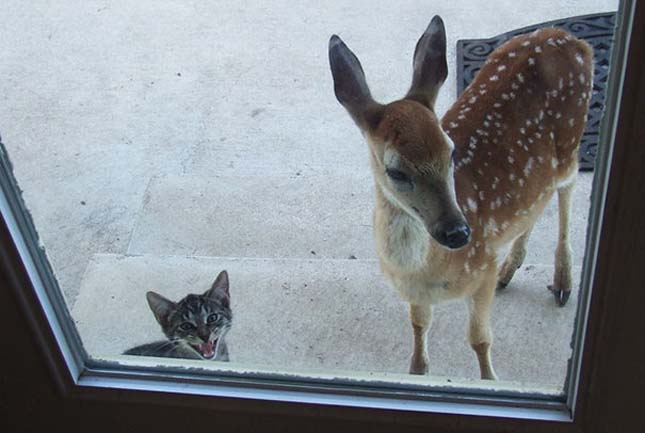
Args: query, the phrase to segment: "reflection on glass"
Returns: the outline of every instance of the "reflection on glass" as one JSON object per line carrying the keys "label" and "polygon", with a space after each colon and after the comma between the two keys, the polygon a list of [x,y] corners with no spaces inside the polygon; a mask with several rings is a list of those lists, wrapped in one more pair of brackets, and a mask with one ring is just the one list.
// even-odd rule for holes
{"label": "reflection on glass", "polygon": [[[226,4],[117,2],[105,7],[74,1],[43,14],[44,1],[17,8],[12,0],[4,3],[3,52],[0,127],[20,185],[88,353],[97,358],[124,359],[123,351],[160,340],[194,363],[230,361],[222,368],[365,375],[396,381],[427,371],[434,382],[484,377],[561,390],[565,379],[583,255],[592,171],[575,172],[575,145],[591,140],[588,124],[598,124],[612,25],[576,23],[587,35],[596,55],[594,91],[590,90],[589,54],[561,33],[541,33],[514,41],[497,55],[507,60],[487,64],[481,77],[474,77],[478,50],[456,51],[457,40],[488,38],[549,21],[617,10],[616,0],[519,3],[511,10],[472,1],[451,5],[404,1],[393,11],[389,2],[318,5],[275,1],[242,8]],[[445,23],[447,71],[442,70],[441,24],[436,20],[422,40],[413,66],[414,45],[437,13]],[[421,279],[416,271],[426,261],[430,243],[439,263]],[[568,221],[568,243],[558,236],[561,212]],[[487,292],[468,303],[435,301]],[[473,85],[456,105],[458,87],[474,79]],[[408,93],[413,103],[382,107]],[[226,297],[214,279],[227,272]],[[583,135],[584,111],[590,100],[593,111]],[[445,137],[427,107],[444,119]],[[506,215],[516,194],[523,204]],[[430,303],[436,304],[425,342]],[[556,142],[556,155],[541,149]],[[332,76],[328,54],[338,62]],[[390,250],[380,264],[377,251]],[[544,209],[531,231],[530,220]],[[478,158],[486,145],[495,150]],[[348,47],[361,59],[359,69]],[[575,189],[563,193],[574,178]]]}

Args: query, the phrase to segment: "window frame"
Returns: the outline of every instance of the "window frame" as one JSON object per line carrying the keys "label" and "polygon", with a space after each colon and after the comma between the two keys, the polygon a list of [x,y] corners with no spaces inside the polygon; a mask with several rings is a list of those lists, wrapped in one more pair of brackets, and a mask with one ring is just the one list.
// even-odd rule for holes
{"label": "window frame", "polygon": [[[638,163],[645,163],[639,141],[643,136],[643,108],[638,104],[644,93],[643,2],[622,1],[612,66],[607,107],[613,107],[603,119],[604,143],[610,143],[602,149],[595,179],[589,235],[582,285],[593,288],[579,303],[574,354],[570,368],[579,371],[566,387],[567,401],[541,401],[525,398],[455,396],[451,399],[435,393],[425,393],[432,401],[401,399],[390,393],[345,393],[330,387],[296,387],[275,382],[271,385],[255,380],[240,381],[215,378],[206,381],[193,375],[187,382],[183,375],[165,376],[142,370],[115,370],[91,363],[81,344],[43,251],[35,241],[37,237],[31,218],[11,184],[11,168],[5,165],[0,183],[6,195],[0,197],[2,216],[0,227],[0,268],[5,276],[1,301],[8,296],[19,304],[21,315],[28,326],[60,396],[74,402],[97,399],[104,402],[199,408],[206,411],[227,410],[262,413],[272,416],[302,416],[321,415],[326,418],[389,423],[394,419],[403,424],[431,426],[453,430],[475,428],[492,431],[500,420],[517,431],[543,430],[576,431],[600,428],[601,407],[621,411],[598,394],[600,390],[607,390],[629,408],[629,388],[616,390],[605,371],[620,372],[620,359],[638,354],[638,319],[642,325],[644,315],[628,316],[623,311],[636,308],[633,301],[644,296],[638,291],[645,279],[630,269],[626,247],[645,237],[629,231],[638,228],[638,219],[632,218],[633,226],[623,226],[625,215],[643,213],[642,204],[634,191],[643,175],[638,174]],[[631,349],[616,332],[626,332],[636,338]],[[610,173],[628,173],[631,177],[609,176]],[[182,379],[180,386],[167,379]],[[621,344],[612,344],[617,337]]]}

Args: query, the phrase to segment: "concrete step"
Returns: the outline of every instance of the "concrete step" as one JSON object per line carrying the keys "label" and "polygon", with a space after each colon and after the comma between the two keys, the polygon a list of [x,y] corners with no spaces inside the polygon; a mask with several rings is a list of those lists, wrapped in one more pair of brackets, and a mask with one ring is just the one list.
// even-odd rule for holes
{"label": "concrete step", "polygon": [[[323,258],[346,259],[352,256],[361,259],[376,259],[372,230],[373,182],[369,173],[321,176],[310,175],[230,176],[207,177],[173,176],[153,178],[147,190],[128,250],[129,254],[182,255],[241,257],[290,258]],[[557,237],[558,217],[557,202],[554,198],[535,227],[530,240],[526,263],[553,264]],[[574,195],[571,225],[571,237],[575,263],[582,264],[592,177],[591,173],[581,173]]]}
{"label": "concrete step", "polygon": [[373,202],[372,181],[369,174],[348,176],[300,176],[296,175],[195,177],[187,176],[171,176],[152,179],[143,201],[143,207],[133,232],[127,254],[183,255],[244,257],[319,258],[376,258],[371,226]]}
{"label": "concrete step", "polygon": [[[232,364],[253,365],[287,371],[291,369],[326,371],[343,370],[367,372],[406,373],[411,347],[411,332],[406,305],[383,278],[375,260],[327,260],[207,258],[199,257],[95,255],[87,269],[78,298],[72,313],[87,350],[92,356],[115,356],[132,346],[164,337],[145,301],[145,291],[153,289],[176,301],[188,293],[204,291],[221,270],[226,269],[230,276],[234,324],[228,337]],[[492,317],[494,333],[493,357],[497,371],[502,379],[548,386],[560,386],[564,380],[577,299],[575,290],[567,307],[558,308],[546,288],[552,277],[552,266],[530,265],[520,269],[510,286],[496,297]],[[460,301],[436,306],[429,341],[431,374],[459,378],[477,378],[478,369],[475,357],[465,340],[466,309]],[[575,268],[575,281],[579,280],[579,268]]]}

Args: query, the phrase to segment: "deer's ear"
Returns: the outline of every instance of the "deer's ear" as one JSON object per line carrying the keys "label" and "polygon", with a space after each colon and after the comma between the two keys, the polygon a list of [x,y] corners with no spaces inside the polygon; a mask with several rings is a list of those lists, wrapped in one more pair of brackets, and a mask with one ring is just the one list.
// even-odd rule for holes
{"label": "deer's ear", "polygon": [[150,307],[153,312],[156,319],[160,325],[165,326],[167,322],[168,317],[172,311],[176,309],[177,305],[173,302],[158,294],[152,291],[148,291],[146,295],[147,300]]}
{"label": "deer's ear", "polygon": [[357,57],[337,35],[333,35],[329,42],[329,60],[334,83],[334,90],[337,99],[347,110],[359,127],[364,128],[373,128],[380,118],[381,105],[374,101],[368,87],[363,69]]}
{"label": "deer's ear", "polygon": [[405,98],[415,100],[423,104],[429,108],[434,109],[436,98],[441,87],[447,78],[448,72],[446,57],[446,34],[443,20],[437,15],[431,21],[426,30],[417,43],[415,50],[413,62],[413,78],[411,87]]}

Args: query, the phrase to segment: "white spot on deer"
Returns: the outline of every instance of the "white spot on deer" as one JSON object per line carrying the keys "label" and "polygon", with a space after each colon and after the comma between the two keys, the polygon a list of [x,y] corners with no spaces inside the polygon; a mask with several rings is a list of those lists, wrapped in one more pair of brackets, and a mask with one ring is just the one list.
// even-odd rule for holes
{"label": "white spot on deer", "polygon": [[546,111],[547,115],[552,116],[553,116],[553,112],[552,110],[548,110]]}
{"label": "white spot on deer", "polygon": [[539,132],[535,132],[534,135],[535,137],[539,139],[541,138],[541,134]]}
{"label": "white spot on deer", "polygon": [[467,200],[468,210],[469,208],[471,212],[475,213],[477,210],[477,204],[475,200],[469,197]]}
{"label": "white spot on deer", "polygon": [[537,156],[538,161],[539,163],[543,163],[544,162],[544,158],[541,156]]}
{"label": "white spot on deer", "polygon": [[534,140],[533,139],[529,137],[528,140],[529,143],[532,144],[534,143]]}
{"label": "white spot on deer", "polygon": [[476,102],[477,98],[478,97],[474,96],[470,98],[469,101],[470,104],[474,104]]}
{"label": "white spot on deer", "polygon": [[482,95],[486,94],[487,92],[486,90],[482,89],[483,90],[479,90],[479,94]]}
{"label": "white spot on deer", "polygon": [[526,133],[526,129],[522,127],[521,127],[519,131],[520,131],[521,134],[525,135]]}
{"label": "white spot on deer", "polygon": [[554,40],[552,39],[554,38],[548,38],[547,40],[547,44],[552,46],[557,47],[557,46]]}
{"label": "white spot on deer", "polygon": [[584,63],[582,55],[580,53],[576,53],[575,58],[575,59],[578,63],[582,65]]}
{"label": "white spot on deer", "polygon": [[494,126],[498,128],[502,127],[501,126],[501,125],[500,123],[496,121],[495,123],[494,121]]}
{"label": "white spot on deer", "polygon": [[530,44],[530,42],[531,41],[527,40],[523,42],[522,43],[521,45],[526,47],[527,46],[531,45]]}
{"label": "white spot on deer", "polygon": [[465,120],[466,117],[462,114],[461,113],[458,117],[458,120]]}
{"label": "white spot on deer", "polygon": [[481,129],[477,129],[476,132],[478,135],[483,136],[487,136],[489,135],[488,132],[485,131]]}
{"label": "white spot on deer", "polygon": [[497,108],[501,107],[501,103],[495,102],[493,105],[493,107]]}
{"label": "white spot on deer", "polygon": [[498,230],[497,222],[492,218],[490,218],[484,227],[484,237],[488,237],[489,235],[493,235],[497,234]]}
{"label": "white spot on deer", "polygon": [[534,161],[533,157],[529,157],[527,161],[523,170],[524,175],[527,177],[528,177],[531,172],[533,165],[533,161]]}
{"label": "white spot on deer", "polygon": [[[544,110],[540,110],[538,117],[538,120],[543,120],[544,116]],[[537,121],[536,122],[537,124]]]}
{"label": "white spot on deer", "polygon": [[509,100],[510,98],[508,94],[504,93],[503,92],[501,96],[503,100]]}
{"label": "white spot on deer", "polygon": [[515,180],[515,175],[514,173],[510,173],[509,176],[509,180],[512,182],[516,181]]}
{"label": "white spot on deer", "polygon": [[468,261],[466,261],[464,265],[466,273],[468,274],[472,273],[471,272],[470,266]]}
{"label": "white spot on deer", "polygon": [[490,209],[493,210],[496,208],[496,203],[495,201],[491,201],[490,205]]}
{"label": "white spot on deer", "polygon": [[552,90],[550,93],[550,95],[554,98],[558,96],[558,91],[556,90]]}
{"label": "white spot on deer", "polygon": [[484,121],[483,124],[485,127],[489,127],[490,125],[489,121]]}
{"label": "white spot on deer", "polygon": [[506,65],[502,65],[504,64],[497,66],[497,71],[502,72],[500,71],[504,71],[507,68]]}
{"label": "white spot on deer", "polygon": [[475,157],[474,156],[474,154],[472,150],[467,150],[467,152],[466,152],[469,158]]}
{"label": "white spot on deer", "polygon": [[499,79],[498,75],[493,75],[488,79],[491,81],[498,81]]}
{"label": "white spot on deer", "polygon": [[550,132],[549,133],[549,138],[554,141],[555,139],[554,132],[552,131]]}
{"label": "white spot on deer", "polygon": [[525,122],[526,126],[530,126],[532,123],[530,119],[527,119]]}
{"label": "white spot on deer", "polygon": [[479,189],[477,184],[475,183],[473,183],[473,188],[475,191],[479,191],[477,190]]}
{"label": "white spot on deer", "polygon": [[519,89],[519,85],[514,82],[511,83],[511,87],[513,90],[517,90]]}
{"label": "white spot on deer", "polygon": [[516,53],[514,51],[511,51],[508,53],[508,57],[512,58],[516,57]]}
{"label": "white spot on deer", "polygon": [[531,57],[529,57],[528,62],[528,64],[532,66],[533,65],[535,64],[535,59]]}
{"label": "white spot on deer", "polygon": [[557,168],[558,164],[558,160],[556,158],[552,158],[551,161],[552,168]]}
{"label": "white spot on deer", "polygon": [[453,121],[454,122],[450,122],[449,125],[450,128],[454,128],[453,129],[458,127],[458,124],[457,123]]}
{"label": "white spot on deer", "polygon": [[496,175],[493,180],[493,182],[491,186],[493,190],[495,190],[500,180]]}
{"label": "white spot on deer", "polygon": [[502,206],[502,199],[501,197],[497,197],[495,201],[496,205],[498,208]]}
{"label": "white spot on deer", "polygon": [[519,178],[518,181],[518,182],[521,188],[522,187],[524,186],[524,180],[523,178]]}
{"label": "white spot on deer", "polygon": [[536,47],[535,45],[535,52],[537,53],[541,53],[542,51],[542,50],[541,46],[537,45]]}
{"label": "white spot on deer", "polygon": [[561,118],[562,116],[560,112],[556,112],[555,117],[557,119]]}
{"label": "white spot on deer", "polygon": [[561,90],[563,89],[564,81],[562,77],[560,77],[559,80],[558,84],[558,88]]}
{"label": "white spot on deer", "polygon": [[581,84],[584,84],[586,81],[585,77],[583,73],[580,73],[579,76],[579,80]]}
{"label": "white spot on deer", "polygon": [[575,120],[574,118],[570,118],[568,122],[569,126],[572,127],[575,125]]}
{"label": "white spot on deer", "polygon": [[524,78],[522,74],[521,73],[517,73],[516,76],[518,80],[520,83],[524,83]]}
{"label": "white spot on deer", "polygon": [[483,201],[485,198],[484,192],[483,191],[479,191],[478,194],[480,200]]}
{"label": "white spot on deer", "polygon": [[480,176],[483,176],[484,174],[483,170],[480,167],[479,169],[478,167],[477,172]]}

